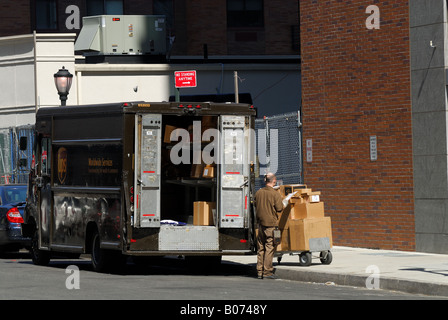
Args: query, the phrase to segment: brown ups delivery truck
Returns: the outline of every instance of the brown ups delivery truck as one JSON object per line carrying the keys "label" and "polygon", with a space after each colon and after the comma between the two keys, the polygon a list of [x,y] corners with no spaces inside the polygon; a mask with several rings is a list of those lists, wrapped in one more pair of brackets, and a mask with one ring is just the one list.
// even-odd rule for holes
{"label": "brown ups delivery truck", "polygon": [[250,254],[254,249],[254,219],[251,207],[253,188],[253,169],[251,165],[255,141],[253,130],[256,113],[252,105],[228,103],[190,103],[172,102],[156,103],[137,102],[114,104],[75,106],[39,109],[36,116],[35,143],[23,232],[32,238],[32,256],[34,263],[44,265],[48,263],[52,253],[91,254],[94,271],[102,271],[121,263],[129,256],[158,256],[171,255],[221,257],[225,255]]}

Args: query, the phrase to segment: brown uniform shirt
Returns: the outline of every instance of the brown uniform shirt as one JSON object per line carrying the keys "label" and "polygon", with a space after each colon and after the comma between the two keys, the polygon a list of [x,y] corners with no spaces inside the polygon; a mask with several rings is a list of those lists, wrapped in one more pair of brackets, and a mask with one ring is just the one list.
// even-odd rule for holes
{"label": "brown uniform shirt", "polygon": [[277,213],[282,212],[283,208],[282,198],[279,192],[278,192],[271,187],[266,186],[256,192],[255,197],[256,215],[259,223],[263,226],[267,227],[271,227],[278,226],[278,217]]}

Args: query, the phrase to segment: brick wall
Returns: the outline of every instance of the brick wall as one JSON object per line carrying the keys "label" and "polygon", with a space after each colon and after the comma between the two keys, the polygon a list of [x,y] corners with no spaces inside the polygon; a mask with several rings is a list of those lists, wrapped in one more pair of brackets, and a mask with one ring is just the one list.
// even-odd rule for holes
{"label": "brick wall", "polygon": [[206,1],[208,0],[186,0],[186,25],[188,36],[188,54],[195,55],[202,55],[203,51],[203,44],[207,43],[209,55],[218,55],[235,54],[242,55],[246,54],[269,55],[282,54],[280,55],[299,54],[292,48],[292,26],[298,25],[298,2],[294,0],[283,1],[285,0],[264,1],[264,27],[258,28],[227,28],[227,19],[226,0]]}
{"label": "brick wall", "polygon": [[298,13],[299,6],[298,1],[287,0],[289,1],[280,0],[274,1],[270,1],[264,1],[265,13],[266,47],[265,51],[267,55],[284,54],[299,54],[298,50],[293,48],[292,37],[292,27],[299,25]]}
{"label": "brick wall", "polygon": [[187,55],[203,55],[203,45],[207,43],[208,49],[208,53],[211,55],[227,54],[226,0],[217,0],[213,1],[203,0],[186,0],[186,23],[185,28],[187,28]]}
{"label": "brick wall", "polygon": [[31,34],[30,12],[29,5],[29,0],[2,0],[0,3],[0,36],[8,36],[26,34]]}
{"label": "brick wall", "polygon": [[[303,139],[312,139],[313,162],[307,163],[304,158],[304,180],[311,188],[322,191],[322,198],[325,203],[326,213],[332,217],[334,244],[338,245],[405,250],[415,250],[412,150],[409,15],[408,0],[371,1],[328,1],[300,0],[301,22],[303,118]],[[380,30],[367,30],[366,25],[366,8],[373,3],[379,7],[381,20]],[[378,161],[370,161],[370,136],[377,136]]]}

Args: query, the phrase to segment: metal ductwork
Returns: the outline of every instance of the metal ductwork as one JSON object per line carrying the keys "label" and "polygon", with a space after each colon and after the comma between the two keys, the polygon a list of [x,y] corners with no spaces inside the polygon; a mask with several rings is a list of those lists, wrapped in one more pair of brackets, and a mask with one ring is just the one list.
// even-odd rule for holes
{"label": "metal ductwork", "polygon": [[166,55],[167,49],[166,22],[166,17],[159,15],[102,15],[100,16],[83,17],[83,27],[75,44],[75,51],[81,52],[85,55]]}

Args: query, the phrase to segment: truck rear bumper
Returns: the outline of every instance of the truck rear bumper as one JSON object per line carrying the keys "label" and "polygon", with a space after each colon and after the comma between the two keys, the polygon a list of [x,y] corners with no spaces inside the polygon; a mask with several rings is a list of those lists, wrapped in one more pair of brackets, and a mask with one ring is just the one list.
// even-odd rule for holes
{"label": "truck rear bumper", "polygon": [[130,251],[124,252],[125,255],[134,256],[213,256],[234,255],[251,255],[254,253],[249,250],[234,250],[212,251],[169,251],[163,250],[165,251]]}

